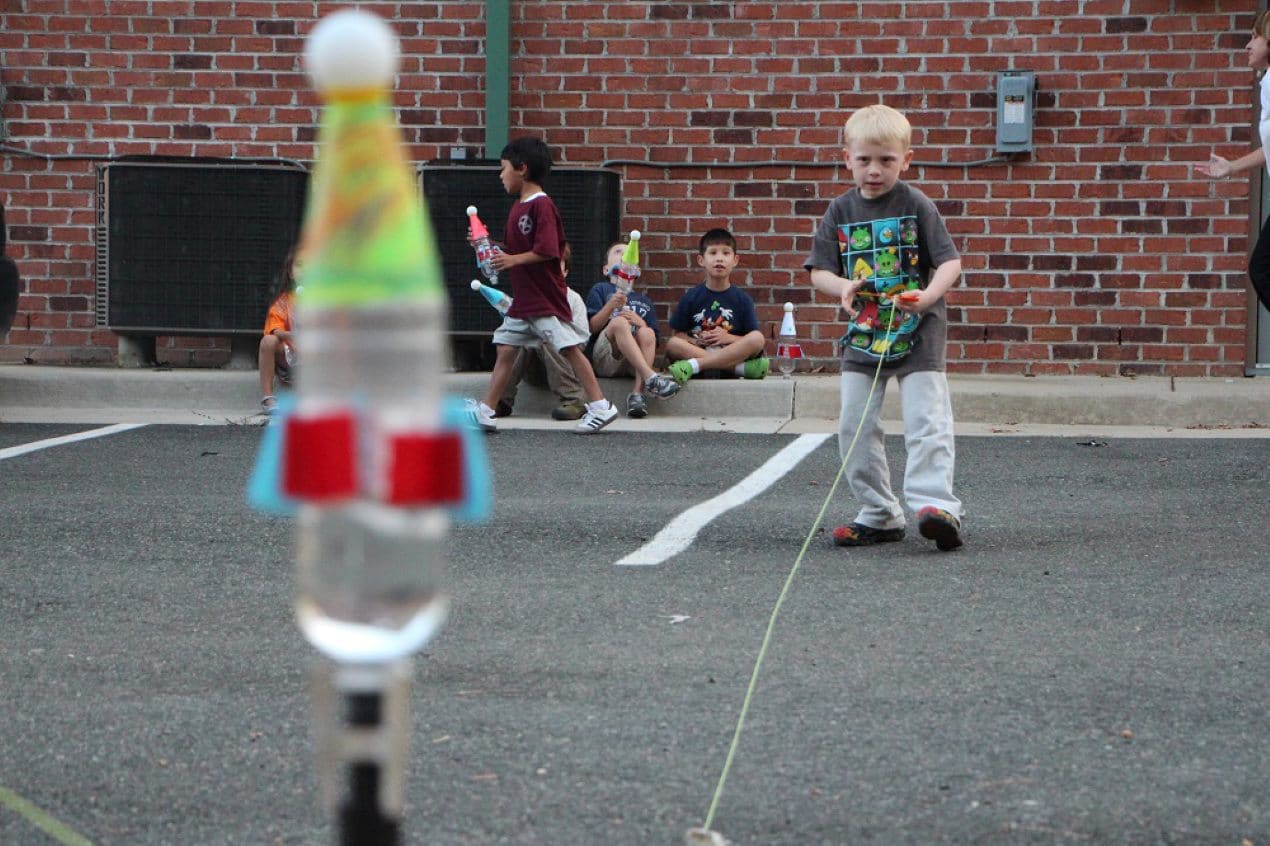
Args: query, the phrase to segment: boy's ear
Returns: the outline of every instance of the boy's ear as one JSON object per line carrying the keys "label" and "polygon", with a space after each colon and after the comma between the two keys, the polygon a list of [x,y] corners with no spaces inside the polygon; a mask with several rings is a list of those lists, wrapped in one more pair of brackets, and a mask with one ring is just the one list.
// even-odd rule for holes
{"label": "boy's ear", "polygon": [[914,151],[910,148],[905,151],[900,170],[901,172],[905,172],[909,167],[913,158]]}
{"label": "boy's ear", "polygon": [[705,257],[699,252],[696,257],[698,266],[704,267],[705,263]]}

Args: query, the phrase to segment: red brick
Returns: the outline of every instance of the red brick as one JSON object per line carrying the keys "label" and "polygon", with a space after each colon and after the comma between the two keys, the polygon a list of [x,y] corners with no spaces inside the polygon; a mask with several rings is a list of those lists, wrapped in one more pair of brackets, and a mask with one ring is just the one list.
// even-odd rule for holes
{"label": "red brick", "polygon": [[[1076,17],[1058,0],[909,3],[904,11],[880,2],[666,4],[653,19],[641,4],[547,3],[513,28],[513,124],[520,130],[545,133],[564,163],[591,167],[609,158],[734,162],[798,158],[808,166],[720,171],[626,167],[623,174],[624,212],[663,244],[650,269],[666,276],[657,302],[670,304],[698,276],[690,254],[702,220],[720,220],[744,235],[754,251],[745,274],[766,307],[792,282],[810,296],[800,266],[812,227],[847,176],[838,167],[841,122],[853,107],[883,99],[910,112],[920,158],[974,159],[992,144],[991,74],[1012,66],[1002,50],[1025,49],[1041,78],[1034,153],[1004,165],[972,170],[917,168],[909,174],[946,212],[966,269],[965,285],[948,296],[955,309],[1011,310],[1007,319],[1033,327],[1032,342],[962,348],[958,372],[1118,372],[1116,363],[1054,361],[1055,345],[1068,344],[1090,314],[1136,326],[1168,327],[1201,328],[1187,317],[1200,307],[1207,325],[1229,327],[1232,334],[1210,353],[1175,358],[1144,345],[1138,372],[1183,365],[1208,375],[1238,371],[1246,320],[1243,266],[1249,232],[1247,184],[1194,179],[1189,162],[1248,144],[1247,69],[1240,67],[1230,14],[1175,16],[1154,0],[1095,0]],[[205,2],[193,18],[186,3],[115,2],[104,15],[103,0],[72,0],[61,16],[8,14],[0,42],[9,71],[37,96],[9,97],[10,140],[49,152],[311,158],[317,101],[299,70],[300,39],[314,24],[309,2]],[[443,157],[456,142],[476,148],[483,124],[481,3],[413,3],[394,25],[408,46],[394,102],[410,131],[411,156]],[[8,157],[0,181],[11,225],[48,227],[48,240],[12,242],[31,285],[50,282],[48,296],[88,296],[81,286],[93,255],[92,165]],[[48,356],[111,354],[110,334],[85,326],[80,342],[41,337]],[[1106,201],[1165,204],[1117,217],[1098,213]],[[836,314],[807,313],[808,333],[837,331]],[[174,360],[205,364],[220,351],[191,346]],[[692,123],[689,116],[713,111],[727,117],[713,126]],[[1161,297],[1197,293],[1208,305],[1197,307]],[[859,81],[849,94],[833,86],[842,73]],[[1112,297],[1080,305],[1084,294]],[[1018,253],[1035,258],[1006,268]],[[681,43],[705,44],[684,56]]]}

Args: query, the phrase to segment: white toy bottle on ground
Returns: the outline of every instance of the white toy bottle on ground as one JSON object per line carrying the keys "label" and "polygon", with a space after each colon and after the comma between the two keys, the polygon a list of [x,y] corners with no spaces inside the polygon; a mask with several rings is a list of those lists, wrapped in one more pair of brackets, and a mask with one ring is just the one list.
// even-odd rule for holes
{"label": "white toy bottle on ground", "polygon": [[782,373],[784,378],[790,378],[796,368],[798,360],[803,358],[803,353],[797,335],[794,319],[794,306],[792,302],[785,302],[784,307],[784,313],[777,340],[776,357],[778,370]]}

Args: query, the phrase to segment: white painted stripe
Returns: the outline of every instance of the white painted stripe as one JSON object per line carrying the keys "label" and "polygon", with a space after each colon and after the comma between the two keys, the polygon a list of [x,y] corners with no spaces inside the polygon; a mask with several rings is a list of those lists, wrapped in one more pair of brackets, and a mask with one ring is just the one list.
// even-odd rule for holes
{"label": "white painted stripe", "polygon": [[147,424],[131,423],[127,424],[117,424],[64,436],[56,437],[8,448],[0,449],[0,460],[11,458],[39,450],[109,435],[142,427]]}
{"label": "white painted stripe", "polygon": [[723,493],[680,514],[645,545],[616,562],[614,566],[656,566],[684,550],[693,543],[699,531],[720,515],[743,504],[764,491],[790,471],[827,439],[833,437],[833,433],[802,434],[744,479]]}

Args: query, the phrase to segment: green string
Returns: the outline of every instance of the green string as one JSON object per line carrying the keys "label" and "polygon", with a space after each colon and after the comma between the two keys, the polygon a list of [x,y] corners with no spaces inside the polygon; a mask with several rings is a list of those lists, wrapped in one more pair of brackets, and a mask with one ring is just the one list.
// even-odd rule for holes
{"label": "green string", "polygon": [[[713,822],[739,743],[740,738],[778,615],[813,538],[821,523],[839,484],[867,417],[869,409],[885,358],[885,353],[879,358],[862,415],[846,451],[839,469],[815,520],[789,572],[771,613],[743,701],[731,743],[718,781],[702,827],[708,831]],[[888,349],[892,329],[898,329],[894,313],[886,338]]]}
{"label": "green string", "polygon": [[63,846],[93,846],[89,840],[21,796],[0,785],[0,805],[9,809],[43,832]]}

